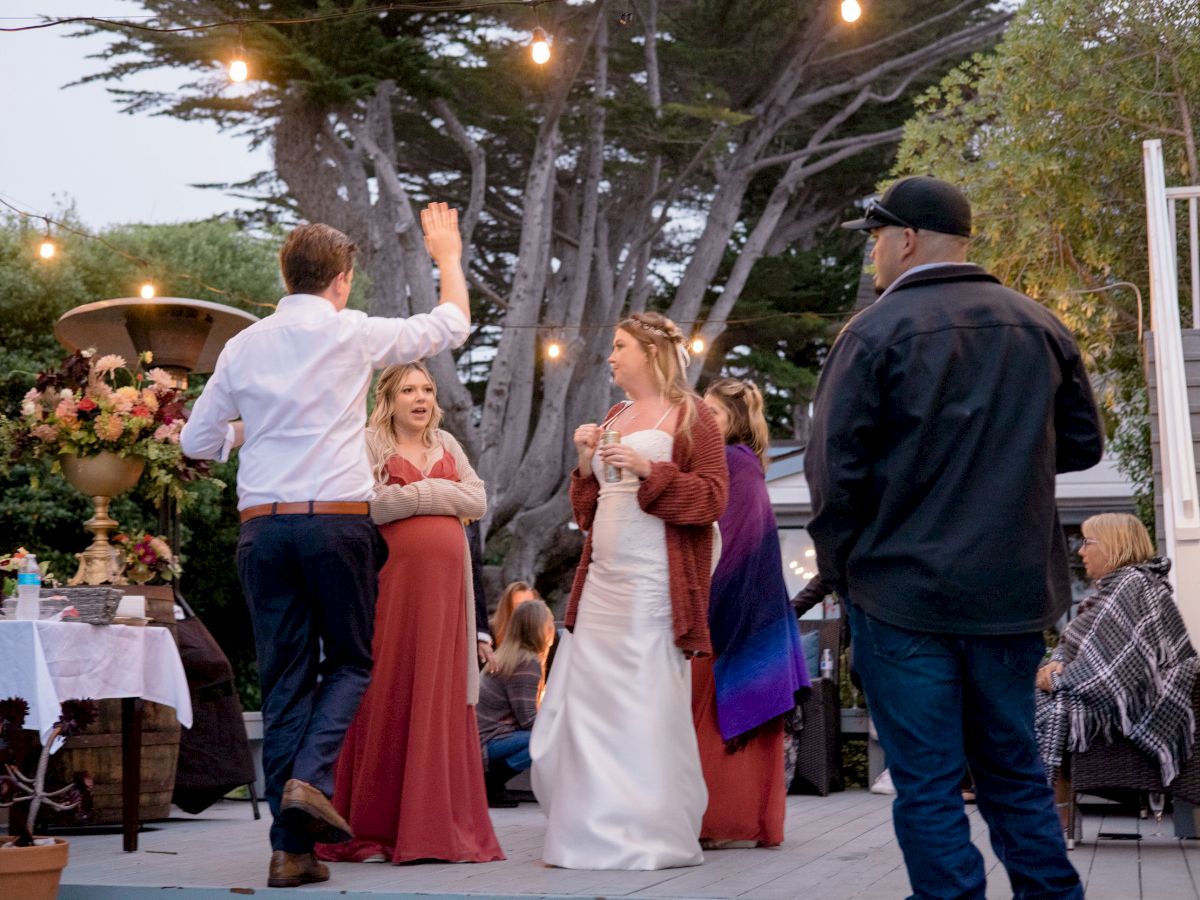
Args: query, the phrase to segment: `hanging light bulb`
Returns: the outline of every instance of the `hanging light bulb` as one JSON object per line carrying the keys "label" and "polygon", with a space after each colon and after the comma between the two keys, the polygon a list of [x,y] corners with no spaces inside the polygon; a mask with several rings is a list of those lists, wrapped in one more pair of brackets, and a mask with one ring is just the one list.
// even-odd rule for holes
{"label": "hanging light bulb", "polygon": [[558,359],[562,353],[562,348],[560,342],[553,340],[548,343],[546,350],[546,354],[549,359],[554,360]]}
{"label": "hanging light bulb", "polygon": [[153,299],[156,295],[156,289],[153,283],[148,280],[141,285],[139,293],[142,298],[146,300]]}
{"label": "hanging light bulb", "polygon": [[842,20],[848,23],[852,23],[858,20],[862,14],[862,8],[858,0],[842,0],[840,8]]}
{"label": "hanging light bulb", "polygon": [[244,51],[239,47],[234,59],[231,62],[229,66],[229,77],[232,82],[239,83],[246,81],[248,74],[248,66],[245,60],[243,59]]}
{"label": "hanging light bulb", "polygon": [[703,353],[706,347],[705,341],[699,336],[695,336],[690,343],[689,347],[691,354],[699,354]]}
{"label": "hanging light bulb", "polygon": [[44,235],[38,249],[38,254],[41,259],[48,260],[55,256],[57,248],[51,236],[50,225],[49,219],[43,217],[44,223]]}
{"label": "hanging light bulb", "polygon": [[534,29],[530,46],[531,50],[531,56],[534,62],[539,65],[543,65],[549,61],[551,54],[548,33],[541,27],[539,26]]}

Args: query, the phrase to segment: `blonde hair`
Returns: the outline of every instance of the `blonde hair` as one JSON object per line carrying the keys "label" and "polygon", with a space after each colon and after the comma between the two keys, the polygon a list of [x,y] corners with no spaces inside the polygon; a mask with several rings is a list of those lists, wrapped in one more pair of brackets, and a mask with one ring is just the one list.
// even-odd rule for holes
{"label": "blonde hair", "polygon": [[671,319],[657,312],[637,312],[617,324],[617,329],[624,331],[640,344],[651,360],[651,368],[658,386],[671,405],[681,407],[680,417],[675,434],[687,441],[696,415],[694,402],[700,399],[687,381],[686,366],[689,359],[683,334]]}
{"label": "blonde hair", "polygon": [[514,611],[504,640],[499,644],[495,657],[496,675],[511,675],[522,663],[535,658],[540,664],[542,675],[538,690],[539,697],[544,683],[546,661],[553,638],[553,614],[547,604],[538,598],[522,604]]}
{"label": "blonde hair", "polygon": [[517,593],[524,592],[531,592],[533,596],[532,600],[541,600],[541,595],[532,585],[524,581],[515,581],[506,586],[498,603],[496,611],[491,620],[493,639],[498,648],[503,641],[515,609],[519,608],[514,603],[514,598]]}
{"label": "blonde hair", "polygon": [[367,444],[374,462],[373,475],[377,483],[387,482],[387,462],[399,450],[395,435],[393,421],[396,406],[395,396],[407,377],[414,371],[421,373],[434,388],[434,396],[431,414],[422,434],[422,444],[431,448],[436,442],[436,434],[443,417],[442,411],[437,401],[437,385],[426,366],[420,361],[386,367],[380,376],[375,393],[375,404],[368,421],[367,433]]}
{"label": "blonde hair", "polygon": [[727,444],[744,444],[756,452],[765,473],[768,467],[769,431],[764,412],[764,400],[760,391],[753,382],[724,377],[715,380],[706,388],[705,397],[711,398],[725,410],[729,423],[723,437]]}
{"label": "blonde hair", "polygon": [[1152,541],[1143,523],[1134,515],[1123,513],[1106,513],[1090,517],[1082,523],[1081,532],[1085,538],[1095,541],[1103,551],[1111,571],[1126,566],[1144,562],[1154,557],[1155,551]]}

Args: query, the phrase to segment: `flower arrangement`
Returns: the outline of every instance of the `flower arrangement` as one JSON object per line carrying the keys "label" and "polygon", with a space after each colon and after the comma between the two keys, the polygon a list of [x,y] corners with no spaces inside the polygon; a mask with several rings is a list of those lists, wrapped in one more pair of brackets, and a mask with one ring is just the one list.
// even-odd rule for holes
{"label": "flower arrangement", "polygon": [[83,350],[70,355],[58,369],[40,374],[22,401],[19,418],[0,420],[0,470],[18,460],[54,457],[70,454],[86,457],[106,451],[146,460],[146,472],[155,486],[166,489],[179,501],[185,500],[185,484],[210,476],[208,463],[185,458],[179,446],[180,434],[187,417],[184,392],[175,387],[168,372],[155,368],[143,371],[152,361],[150,353],[141,354],[137,371],[128,370],[125,359],[115,354],[97,356],[94,350]]}
{"label": "flower arrangement", "polygon": [[[42,808],[57,814],[80,809],[86,814],[90,812],[92,779],[87,773],[77,773],[71,783],[57,789],[47,790],[45,783],[49,755],[59,738],[67,738],[83,731],[98,718],[99,708],[97,702],[89,699],[63,701],[61,712],[48,740],[39,747],[34,742],[25,740],[22,732],[29,708],[25,700],[14,697],[0,701],[0,738],[4,739],[3,772],[0,776],[0,807],[12,807],[10,818],[10,832],[18,836],[13,846],[31,846],[35,843],[33,835]],[[23,758],[26,772],[17,763]]]}
{"label": "flower arrangement", "polygon": [[164,538],[147,533],[135,538],[123,533],[115,536],[112,540],[117,547],[118,553],[122,554],[125,567],[124,575],[129,581],[139,584],[144,584],[157,581],[170,582],[179,576],[181,568],[170,547]]}

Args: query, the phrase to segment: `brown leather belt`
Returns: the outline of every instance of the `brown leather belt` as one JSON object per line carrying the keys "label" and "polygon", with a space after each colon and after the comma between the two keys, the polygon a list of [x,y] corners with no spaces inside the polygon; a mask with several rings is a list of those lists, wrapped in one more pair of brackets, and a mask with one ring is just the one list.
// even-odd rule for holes
{"label": "brown leather belt", "polygon": [[293,502],[261,504],[246,508],[240,512],[240,521],[243,523],[259,517],[276,515],[369,515],[369,505],[366,501],[358,502],[345,501],[341,502],[331,501],[302,501]]}

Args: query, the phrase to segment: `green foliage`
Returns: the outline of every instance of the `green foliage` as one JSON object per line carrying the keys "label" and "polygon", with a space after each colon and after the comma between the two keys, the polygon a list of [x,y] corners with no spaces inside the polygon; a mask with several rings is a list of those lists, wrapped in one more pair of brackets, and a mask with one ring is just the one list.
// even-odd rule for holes
{"label": "green foliage", "polygon": [[[86,302],[134,294],[143,269],[98,243],[67,235],[59,237],[60,254],[48,263],[35,258],[41,232],[13,219],[0,220],[0,415],[16,416],[22,396],[33,384],[37,373],[56,366],[67,353],[53,338],[54,324],[61,313]],[[228,303],[261,315],[281,294],[275,257],[278,241],[244,232],[235,223],[213,220],[175,225],[134,225],[111,229],[101,236],[132,256],[155,260],[162,267],[153,274],[161,295],[188,296]],[[232,487],[223,491],[210,482],[189,486],[190,504],[183,516],[183,539],[178,549],[183,567],[181,588],[194,609],[201,615],[241,676],[244,700],[256,704],[257,689],[253,684],[254,657],[249,620],[237,581],[234,560],[237,537],[236,497]],[[90,515],[91,503],[51,470],[51,460],[22,460],[0,479],[0,532],[4,537],[3,554],[25,545],[63,581],[76,572],[74,555],[90,542],[81,524]],[[162,490],[145,479],[134,491],[114,499],[110,511],[125,531],[164,533],[155,505]],[[236,481],[235,464],[214,465],[214,476],[231,487]],[[225,287],[237,293],[220,294],[204,289],[203,284]],[[204,379],[193,378],[191,388],[196,391]]]}
{"label": "green foliage", "polygon": [[[862,262],[861,237],[845,232],[824,234],[812,251],[794,247],[755,264],[734,318],[721,336],[709,358],[721,367],[717,374],[752,380],[763,388],[767,417],[774,438],[804,438],[805,410],[812,397],[824,355],[854,303]],[[730,267],[736,257],[731,252],[725,262]]]}
{"label": "green foliage", "polygon": [[1192,0],[1143,0],[1098,4],[1084,0],[1036,0],[1025,5],[993,56],[973,58],[923,95],[901,146],[895,174],[931,173],[963,185],[976,210],[976,238],[970,254],[1004,281],[1053,308],[1076,335],[1094,373],[1100,376],[1100,398],[1110,414],[1110,435],[1125,473],[1138,480],[1143,515],[1151,492],[1143,352],[1137,341],[1139,330],[1149,325],[1135,293],[1117,282],[1132,282],[1148,298],[1148,271],[1141,141],[1162,139],[1169,183],[1200,183],[1196,154],[1196,110],[1200,108],[1200,10]]}

